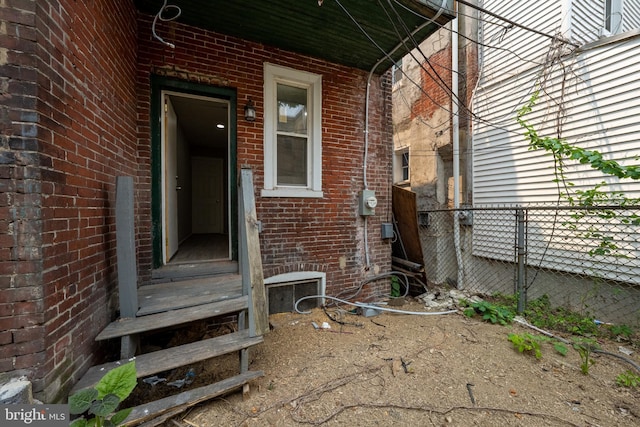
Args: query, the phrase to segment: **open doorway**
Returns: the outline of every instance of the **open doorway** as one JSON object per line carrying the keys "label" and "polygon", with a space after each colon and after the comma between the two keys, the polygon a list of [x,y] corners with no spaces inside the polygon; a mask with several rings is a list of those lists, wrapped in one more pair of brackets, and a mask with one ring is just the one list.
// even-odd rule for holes
{"label": "open doorway", "polygon": [[232,254],[231,245],[232,240],[229,168],[230,160],[230,106],[228,100],[169,91],[162,91],[161,101],[162,115],[161,133],[162,225],[162,265],[229,260]]}

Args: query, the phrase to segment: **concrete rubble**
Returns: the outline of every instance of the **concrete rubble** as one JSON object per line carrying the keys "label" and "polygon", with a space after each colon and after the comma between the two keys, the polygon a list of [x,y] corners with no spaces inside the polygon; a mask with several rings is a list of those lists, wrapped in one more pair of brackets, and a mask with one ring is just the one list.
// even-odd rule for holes
{"label": "concrete rubble", "polygon": [[0,404],[33,404],[34,400],[32,394],[32,385],[26,376],[14,377],[10,377],[4,374],[0,376]]}
{"label": "concrete rubble", "polygon": [[481,297],[477,295],[455,289],[449,289],[435,288],[430,291],[416,297],[416,299],[424,302],[426,309],[436,311],[454,310],[460,308],[460,300],[464,300],[470,303],[482,301]]}

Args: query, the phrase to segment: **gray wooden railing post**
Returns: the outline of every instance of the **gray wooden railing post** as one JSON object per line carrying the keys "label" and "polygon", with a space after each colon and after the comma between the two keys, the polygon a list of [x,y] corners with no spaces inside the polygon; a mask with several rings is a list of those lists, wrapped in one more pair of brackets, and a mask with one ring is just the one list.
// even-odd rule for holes
{"label": "gray wooden railing post", "polygon": [[259,239],[259,225],[256,212],[252,171],[248,168],[242,168],[240,177],[239,220],[240,235],[239,242],[239,253],[240,271],[242,275],[243,287],[243,292],[249,296],[249,311],[248,321],[251,336],[263,335],[269,331],[267,307]]}
{"label": "gray wooden railing post", "polygon": [[[133,177],[118,176],[116,180],[116,246],[120,318],[134,318],[138,309],[137,286],[137,274],[135,244],[134,211]],[[121,341],[121,358],[129,358],[136,354],[137,336],[124,336]]]}

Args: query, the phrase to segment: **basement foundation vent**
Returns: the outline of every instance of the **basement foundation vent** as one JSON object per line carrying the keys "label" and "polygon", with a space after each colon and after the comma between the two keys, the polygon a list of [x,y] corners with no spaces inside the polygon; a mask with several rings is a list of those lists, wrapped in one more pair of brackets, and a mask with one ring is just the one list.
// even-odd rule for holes
{"label": "basement foundation vent", "polygon": [[[324,295],[326,283],[326,274],[317,272],[296,272],[278,275],[265,279],[266,292],[269,314],[295,311],[295,304],[299,299],[307,296],[320,295]],[[319,306],[323,303],[323,298],[311,298],[300,302],[297,307],[301,311],[306,311]]]}

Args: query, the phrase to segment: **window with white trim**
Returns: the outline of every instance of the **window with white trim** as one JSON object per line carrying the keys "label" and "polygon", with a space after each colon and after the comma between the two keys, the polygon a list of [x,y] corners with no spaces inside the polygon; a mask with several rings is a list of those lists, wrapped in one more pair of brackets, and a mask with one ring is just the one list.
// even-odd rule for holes
{"label": "window with white trim", "polygon": [[394,158],[394,184],[408,183],[410,179],[409,149],[407,148],[396,150]]}
{"label": "window with white trim", "polygon": [[392,67],[392,84],[398,83],[402,78],[403,77],[402,66],[402,59],[399,59]]}
{"label": "window with white trim", "polygon": [[607,30],[609,34],[618,34],[622,32],[623,10],[622,0],[605,0],[605,19],[604,26],[605,30]]}
{"label": "window with white trim", "polygon": [[271,64],[265,64],[264,71],[264,188],[260,194],[264,197],[322,197],[322,169],[321,112],[322,100],[321,75],[296,70]]}

